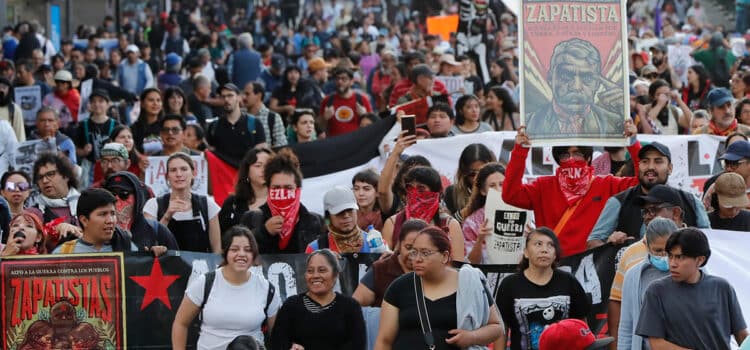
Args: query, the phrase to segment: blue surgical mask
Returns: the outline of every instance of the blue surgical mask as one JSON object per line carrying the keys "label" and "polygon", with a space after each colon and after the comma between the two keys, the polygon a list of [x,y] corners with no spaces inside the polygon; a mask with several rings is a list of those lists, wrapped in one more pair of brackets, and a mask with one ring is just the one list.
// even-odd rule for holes
{"label": "blue surgical mask", "polygon": [[650,255],[649,253],[649,260],[652,265],[653,266],[660,271],[665,272],[669,271],[669,266],[668,257],[666,256],[658,256]]}

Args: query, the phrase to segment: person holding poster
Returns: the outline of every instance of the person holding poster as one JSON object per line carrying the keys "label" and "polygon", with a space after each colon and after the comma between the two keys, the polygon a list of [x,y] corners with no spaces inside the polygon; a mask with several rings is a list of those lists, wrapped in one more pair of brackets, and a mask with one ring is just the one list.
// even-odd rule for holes
{"label": "person holding poster", "polygon": [[501,192],[503,183],[505,178],[505,168],[499,163],[488,163],[481,168],[477,174],[474,182],[469,201],[465,207],[461,209],[461,216],[465,217],[462,228],[464,235],[466,250],[468,251],[467,260],[473,264],[481,264],[488,263],[487,253],[485,247],[485,240],[493,231],[491,225],[488,224],[485,214],[485,203],[489,189],[494,189]]}
{"label": "person holding poster", "polygon": [[[539,349],[540,337],[545,327],[561,320],[571,318],[584,320],[592,305],[583,288],[573,275],[567,272],[557,269],[557,265],[562,255],[562,248],[555,232],[545,227],[538,227],[527,236],[523,257],[518,272],[503,279],[497,291],[497,303],[504,322],[511,334],[510,350],[528,350]],[[495,349],[504,349],[508,339],[503,335],[495,344]]]}
{"label": "person holding poster", "polygon": [[211,197],[201,195],[191,191],[196,171],[194,162],[189,155],[179,152],[170,156],[166,162],[167,172],[166,177],[170,188],[169,192],[157,198],[150,198],[143,207],[143,213],[146,218],[158,220],[161,224],[166,225],[170,231],[176,234],[175,238],[181,250],[200,252],[212,252],[217,254],[221,253],[220,230],[218,216],[220,208]]}
{"label": "person holding poster", "polygon": [[[552,154],[558,166],[555,175],[538,177],[535,181],[529,184],[522,183],[530,142],[525,128],[521,127],[517,133],[515,145],[506,172],[506,179],[503,184],[502,199],[507,204],[524,209],[533,210],[537,226],[553,226],[561,241],[563,258],[586,250],[586,241],[608,199],[618,193],[638,184],[638,177],[594,176],[591,162],[594,148],[582,146],[561,146],[553,147]],[[638,173],[639,161],[638,156],[641,146],[635,137],[637,131],[633,122],[629,120],[625,122],[625,136],[631,138],[631,144],[627,149],[633,157],[636,173]]]}

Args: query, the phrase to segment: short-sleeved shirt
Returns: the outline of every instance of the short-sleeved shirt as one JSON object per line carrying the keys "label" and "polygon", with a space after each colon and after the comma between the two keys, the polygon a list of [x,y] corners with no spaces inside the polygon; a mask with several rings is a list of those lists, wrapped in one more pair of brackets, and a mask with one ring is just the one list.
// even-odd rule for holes
{"label": "short-sleeved shirt", "polygon": [[[255,273],[251,274],[250,279],[241,285],[233,285],[227,282],[219,267],[216,271],[216,276],[207,301],[203,309],[203,320],[198,341],[198,349],[224,350],[235,337],[242,335],[250,335],[261,342],[264,338],[260,328],[266,317],[264,311],[268,297],[269,282]],[[185,293],[191,302],[200,307],[203,301],[205,274],[192,281]],[[268,317],[274,317],[281,306],[280,294],[276,288],[271,302],[268,306]]]}
{"label": "short-sleeved shirt", "polygon": [[622,288],[626,272],[631,268],[645,259],[648,253],[644,237],[644,239],[629,246],[622,255],[616,268],[615,275],[610,292],[610,300],[617,301],[622,301]]}
{"label": "short-sleeved shirt", "polygon": [[[150,198],[145,202],[143,209],[143,214],[148,214],[156,218],[158,213],[158,205],[157,198]],[[210,220],[217,216],[221,208],[217,205],[213,197],[209,196],[207,198],[208,219]],[[194,219],[192,210],[188,210],[190,211],[177,212],[172,216],[172,220],[181,221],[185,221]]]}
{"label": "short-sleeved shirt", "polygon": [[353,92],[349,98],[343,98],[337,93],[330,95],[323,99],[320,108],[321,116],[329,105],[334,108],[334,115],[328,122],[328,126],[327,135],[331,137],[351,132],[357,130],[359,127],[361,117],[356,107],[359,102],[368,112],[372,111],[369,100],[365,95],[358,92]]}
{"label": "short-sleeved shirt", "polygon": [[582,319],[587,316],[591,307],[590,301],[579,282],[569,273],[555,269],[552,277],[546,285],[537,285],[526,278],[523,272],[511,275],[502,280],[497,292],[497,303],[504,322],[511,331],[511,350],[525,350],[538,349],[540,336],[546,326],[564,319],[571,318]]}
{"label": "short-sleeved shirt", "polygon": [[731,349],[731,335],[745,329],[746,325],[735,291],[725,279],[707,274],[701,270],[701,279],[695,284],[673,281],[669,276],[653,282],[646,289],[635,334],[647,338],[661,338],[680,346],[692,349],[710,349],[714,350]]}
{"label": "short-sleeved shirt", "polygon": [[[419,318],[414,287],[415,274],[411,272],[401,276],[392,283],[385,293],[384,300],[399,309],[399,314],[398,318],[399,326],[398,334],[391,349],[400,350],[422,349],[426,348]],[[431,300],[425,297],[426,308],[435,341],[436,349],[460,349],[447,343],[444,340],[451,337],[447,331],[457,328],[457,314],[456,309],[457,293],[455,292],[450,295],[435,300]],[[487,293],[487,301],[490,305],[494,304],[491,296]]]}
{"label": "short-sleeved shirt", "polygon": [[750,231],[750,211],[742,209],[738,215],[729,219],[719,217],[718,210],[708,214],[712,229],[722,230],[743,231]]}

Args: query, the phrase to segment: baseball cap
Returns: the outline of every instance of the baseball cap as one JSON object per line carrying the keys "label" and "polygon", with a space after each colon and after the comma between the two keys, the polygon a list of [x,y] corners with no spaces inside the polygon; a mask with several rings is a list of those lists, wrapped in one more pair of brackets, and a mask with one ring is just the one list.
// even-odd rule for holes
{"label": "baseball cap", "polygon": [[443,63],[445,63],[454,66],[459,66],[462,64],[458,62],[455,59],[454,55],[450,54],[443,54],[440,60],[441,65]]}
{"label": "baseball cap", "polygon": [[432,70],[428,65],[424,64],[416,64],[412,69],[410,73],[410,79],[412,82],[416,82],[418,77],[423,75],[425,76],[432,77],[434,76],[434,72]]}
{"label": "baseball cap", "polygon": [[710,107],[714,107],[721,106],[733,100],[732,96],[729,90],[725,88],[721,87],[719,88],[715,88],[711,90],[707,95],[707,99]]}
{"label": "baseball cap", "polygon": [[327,69],[331,67],[331,65],[327,63],[326,63],[324,59],[320,57],[315,57],[311,59],[310,59],[308,63],[308,70],[311,72],[315,72],[323,69]]}
{"label": "baseball cap", "polygon": [[107,91],[103,89],[94,89],[91,93],[89,98],[97,96],[103,98],[108,101],[110,101],[111,100],[109,95]]}
{"label": "baseball cap", "polygon": [[15,70],[15,66],[14,62],[8,59],[2,59],[4,60],[0,61],[0,70],[4,70],[8,69]]}
{"label": "baseball cap", "polygon": [[168,54],[167,55],[165,59],[165,64],[168,66],[173,66],[178,64],[181,63],[182,59],[179,55],[173,52]]}
{"label": "baseball cap", "polygon": [[743,140],[738,140],[730,145],[725,152],[719,159],[731,161],[738,161],[744,158],[750,158],[750,142]]}
{"label": "baseball cap", "polygon": [[671,204],[674,206],[682,207],[683,203],[677,190],[667,185],[657,184],[659,185],[655,185],[649,190],[648,195],[640,197],[636,199],[636,204],[640,206],[644,206],[646,204],[659,204],[666,203]]}
{"label": "baseball cap", "polygon": [[131,44],[127,46],[125,52],[126,50],[126,53],[133,51],[131,52],[139,53],[139,50],[137,46],[132,44]]}
{"label": "baseball cap", "polygon": [[732,172],[727,172],[720,175],[715,182],[715,189],[718,199],[719,205],[725,208],[746,208],[750,202],[747,196],[747,188],[745,180],[740,174]]}
{"label": "baseball cap", "polygon": [[631,55],[631,57],[640,57],[643,63],[647,63],[649,61],[649,57],[647,52],[640,51],[642,52],[633,52]]}
{"label": "baseball cap", "polygon": [[664,53],[668,52],[667,51],[667,49],[666,45],[662,44],[656,44],[650,47],[650,51],[658,51]]}
{"label": "baseball cap", "polygon": [[126,148],[123,144],[115,142],[111,142],[104,145],[100,153],[101,157],[119,157],[123,159],[129,159],[129,154]]}
{"label": "baseball cap", "polygon": [[349,209],[359,210],[353,191],[349,188],[341,186],[337,186],[325,193],[324,198],[324,210],[329,213],[335,215]]}
{"label": "baseball cap", "polygon": [[608,345],[614,341],[614,338],[608,337],[597,339],[586,323],[577,319],[566,319],[548,326],[542,333],[539,340],[539,350],[558,350],[562,349],[569,350],[584,350],[605,349]]}
{"label": "baseball cap", "polygon": [[228,83],[223,85],[218,88],[217,92],[220,93],[224,90],[230,90],[238,94],[240,93],[240,89],[234,84],[232,83]]}
{"label": "baseball cap", "polygon": [[68,71],[63,69],[56,72],[54,76],[54,80],[57,81],[72,82],[73,78],[71,73]]}
{"label": "baseball cap", "polygon": [[639,150],[638,154],[639,158],[644,158],[647,151],[651,150],[655,150],[662,154],[662,155],[667,157],[670,163],[671,161],[671,153],[668,147],[662,143],[656,142],[652,142],[645,145]]}
{"label": "baseball cap", "polygon": [[109,176],[106,180],[104,184],[104,188],[108,190],[120,189],[121,190],[134,191],[134,187],[133,185],[126,176],[121,173],[123,172],[118,172]]}
{"label": "baseball cap", "polygon": [[285,58],[283,55],[279,54],[273,54],[271,60],[271,67],[279,70],[283,70],[285,67]]}
{"label": "baseball cap", "polygon": [[645,76],[649,74],[655,73],[659,73],[658,72],[657,68],[653,65],[652,64],[648,64],[641,68],[641,76]]}

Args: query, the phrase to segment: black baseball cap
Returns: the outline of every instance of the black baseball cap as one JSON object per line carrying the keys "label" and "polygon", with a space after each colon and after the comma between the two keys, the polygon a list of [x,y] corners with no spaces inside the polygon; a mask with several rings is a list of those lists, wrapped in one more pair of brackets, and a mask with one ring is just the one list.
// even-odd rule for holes
{"label": "black baseball cap", "polygon": [[110,97],[107,91],[103,89],[95,89],[91,92],[90,97],[91,98],[97,96],[102,98],[108,101],[111,101]]}
{"label": "black baseball cap", "polygon": [[652,204],[661,204],[666,203],[671,204],[674,206],[683,207],[683,202],[677,189],[671,187],[667,185],[663,185],[659,184],[652,187],[646,196],[641,196],[636,199],[636,204],[640,206],[651,203]]}
{"label": "black baseball cap", "polygon": [[218,88],[217,92],[220,93],[224,90],[230,90],[238,94],[240,93],[240,89],[234,84],[232,83],[228,83],[223,85]]}
{"label": "black baseball cap", "polygon": [[638,154],[639,158],[643,158],[646,152],[650,150],[655,150],[668,158],[668,159],[671,164],[671,153],[668,147],[662,143],[656,142],[652,142],[645,145],[639,150]]}

